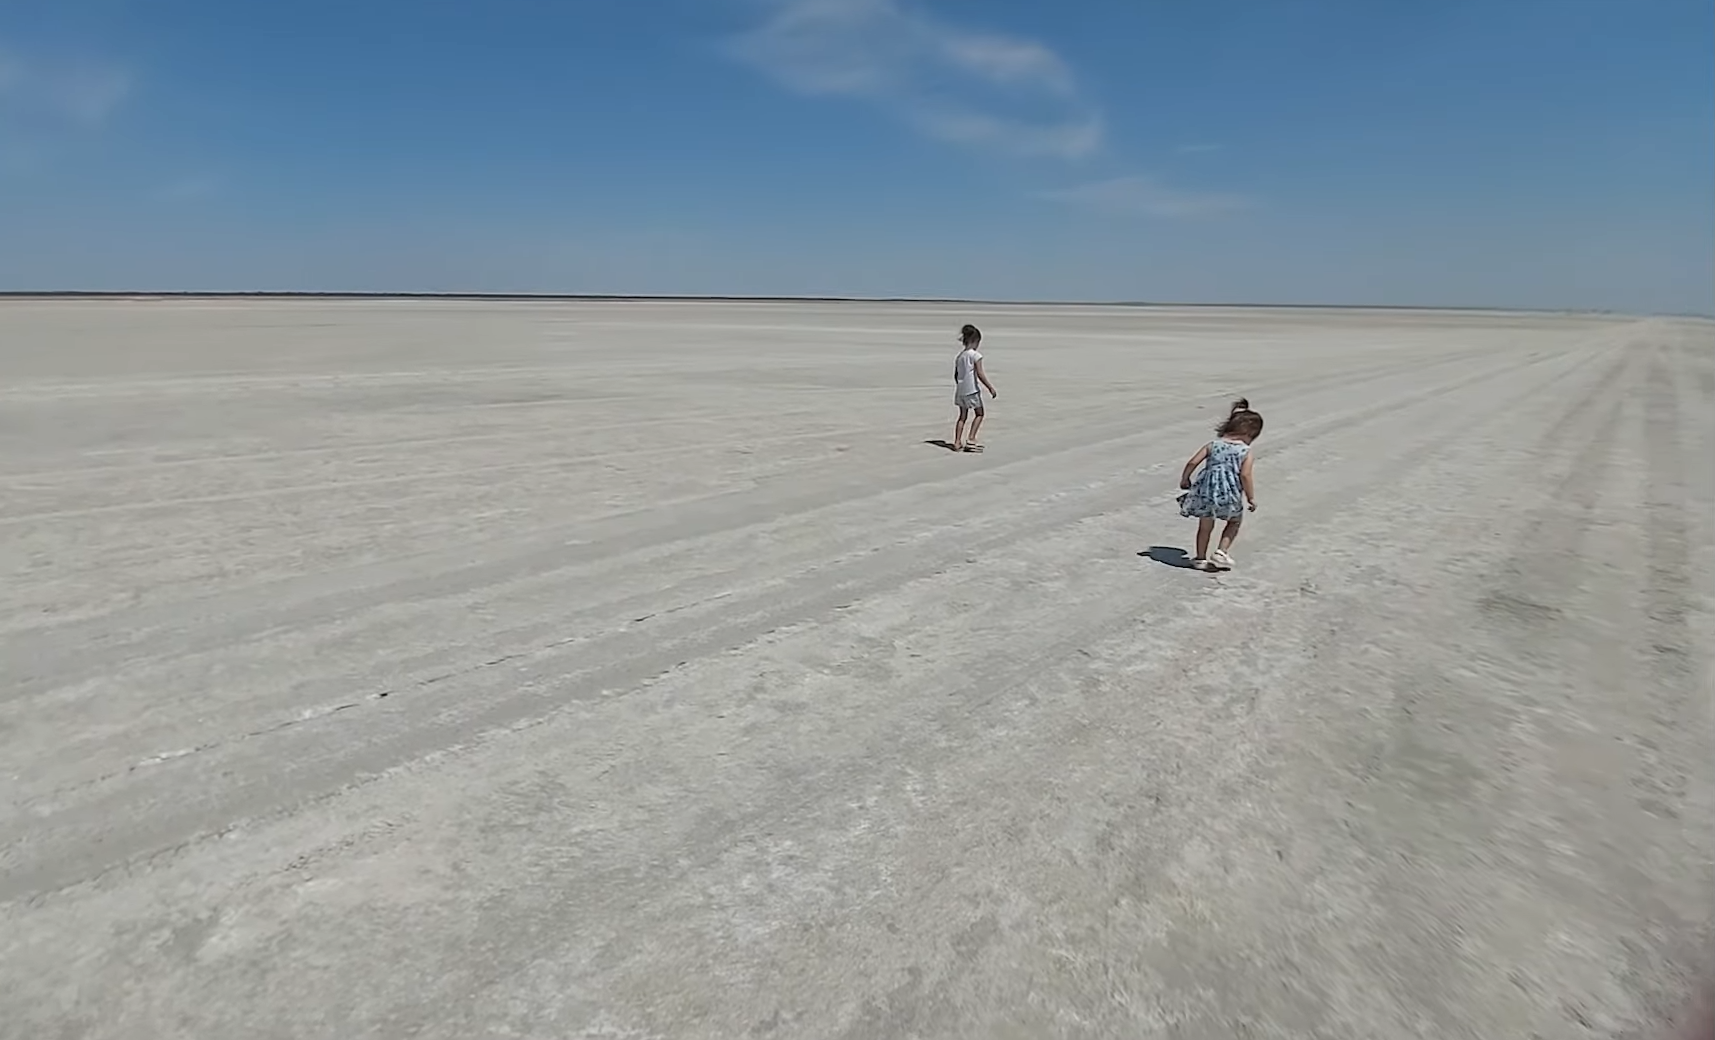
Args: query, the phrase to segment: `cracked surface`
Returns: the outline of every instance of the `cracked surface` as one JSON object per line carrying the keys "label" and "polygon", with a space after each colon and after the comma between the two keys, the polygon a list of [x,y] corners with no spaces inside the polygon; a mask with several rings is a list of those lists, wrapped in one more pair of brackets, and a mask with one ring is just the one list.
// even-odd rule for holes
{"label": "cracked surface", "polygon": [[[0,1035],[24,1037],[1383,1037],[1651,1037],[1708,969],[1715,854],[1709,641],[1715,473],[1715,325],[1508,314],[791,304],[210,301],[4,303],[0,319]],[[1192,531],[1172,506],[1178,469],[1234,393],[1268,416],[1257,464],[1262,504],[1236,548],[1240,569],[1217,578],[1178,567]],[[954,329],[978,323],[998,388],[980,457],[946,453]]]}

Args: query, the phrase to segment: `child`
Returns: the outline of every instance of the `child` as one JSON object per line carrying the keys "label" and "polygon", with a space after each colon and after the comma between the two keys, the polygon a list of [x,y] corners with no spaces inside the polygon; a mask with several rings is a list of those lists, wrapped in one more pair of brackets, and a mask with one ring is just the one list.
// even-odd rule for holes
{"label": "child", "polygon": [[[1234,402],[1228,418],[1216,428],[1217,438],[1199,450],[1184,466],[1180,487],[1186,491],[1179,498],[1182,516],[1199,519],[1193,567],[1203,570],[1231,570],[1233,563],[1228,551],[1239,533],[1247,502],[1250,511],[1257,509],[1250,446],[1263,430],[1263,416],[1250,409],[1248,400],[1241,398]],[[1226,521],[1217,548],[1211,553],[1208,549],[1216,519]]]}
{"label": "child", "polygon": [[[955,387],[955,403],[959,409],[952,445],[953,451],[978,452],[983,450],[976,438],[984,418],[984,408],[979,384],[988,390],[992,399],[999,395],[986,375],[982,362],[983,356],[978,349],[982,339],[980,331],[973,325],[965,324],[959,335],[963,346],[955,361],[954,371]],[[968,440],[965,435],[965,424],[973,411],[975,416],[970,425]]]}

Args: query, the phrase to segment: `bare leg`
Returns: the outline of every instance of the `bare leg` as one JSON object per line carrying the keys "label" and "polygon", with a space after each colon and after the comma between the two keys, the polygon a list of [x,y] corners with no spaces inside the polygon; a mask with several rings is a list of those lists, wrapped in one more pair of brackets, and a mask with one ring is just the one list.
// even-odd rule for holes
{"label": "bare leg", "polygon": [[952,445],[955,451],[962,449],[964,442],[964,430],[967,419],[967,410],[961,407],[956,424]]}
{"label": "bare leg", "polygon": [[1241,529],[1242,519],[1234,519],[1226,521],[1218,544],[1220,551],[1224,552],[1228,550],[1236,539]]}
{"label": "bare leg", "polygon": [[978,432],[984,420],[984,413],[980,411],[975,414],[971,423],[969,437],[967,442],[967,446],[978,444]]}
{"label": "bare leg", "polygon": [[1196,549],[1194,561],[1203,561],[1208,558],[1209,546],[1214,527],[1215,521],[1212,516],[1198,519],[1198,528],[1196,538]]}

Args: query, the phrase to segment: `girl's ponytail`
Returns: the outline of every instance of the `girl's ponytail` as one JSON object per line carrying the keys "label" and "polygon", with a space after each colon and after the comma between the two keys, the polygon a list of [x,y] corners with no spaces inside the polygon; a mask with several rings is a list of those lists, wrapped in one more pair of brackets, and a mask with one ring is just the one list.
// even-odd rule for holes
{"label": "girl's ponytail", "polygon": [[1263,425],[1263,420],[1261,415],[1252,410],[1247,398],[1241,397],[1233,402],[1228,417],[1216,427],[1217,434],[1224,437],[1236,433],[1253,438],[1260,435]]}

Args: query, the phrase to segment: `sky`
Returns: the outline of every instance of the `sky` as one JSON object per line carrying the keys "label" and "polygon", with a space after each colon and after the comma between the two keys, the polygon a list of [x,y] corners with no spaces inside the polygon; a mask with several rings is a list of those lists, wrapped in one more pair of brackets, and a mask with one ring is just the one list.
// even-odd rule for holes
{"label": "sky", "polygon": [[0,290],[419,291],[855,296],[1519,307],[1715,314],[1715,5],[1706,0],[1242,0],[692,0],[0,0]]}

